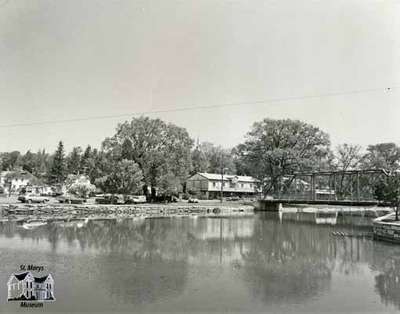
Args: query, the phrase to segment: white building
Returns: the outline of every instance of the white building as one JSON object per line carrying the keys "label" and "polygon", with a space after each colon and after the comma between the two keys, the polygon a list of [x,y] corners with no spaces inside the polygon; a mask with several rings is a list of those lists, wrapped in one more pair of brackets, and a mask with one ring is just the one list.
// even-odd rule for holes
{"label": "white building", "polygon": [[25,273],[11,275],[7,283],[8,289],[8,301],[31,300],[42,301],[46,301],[55,300],[54,293],[54,280],[50,274],[43,277],[34,277],[31,272],[23,272]]}
{"label": "white building", "polygon": [[0,186],[4,188],[5,193],[14,192],[19,192],[25,187],[37,181],[37,178],[30,173],[26,171],[4,171],[0,173]]}
{"label": "white building", "polygon": [[221,174],[203,173],[197,173],[189,178],[186,183],[187,192],[196,194],[207,199],[211,199],[220,197],[222,189],[224,197],[229,196],[237,196],[241,197],[246,196],[254,196],[259,193],[257,185],[258,181],[254,178],[249,176],[242,176],[225,174],[222,176]]}

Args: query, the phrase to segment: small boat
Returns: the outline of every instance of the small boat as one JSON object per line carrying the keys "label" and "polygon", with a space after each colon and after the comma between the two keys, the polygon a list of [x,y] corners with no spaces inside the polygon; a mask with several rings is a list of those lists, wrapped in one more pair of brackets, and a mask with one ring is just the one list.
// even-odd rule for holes
{"label": "small boat", "polygon": [[26,221],[22,224],[22,228],[29,230],[34,229],[47,224],[47,221],[42,219],[31,219]]}
{"label": "small boat", "polygon": [[81,218],[71,218],[66,221],[62,221],[54,222],[55,223],[59,226],[65,228],[81,228],[87,225],[89,218],[79,219]]}

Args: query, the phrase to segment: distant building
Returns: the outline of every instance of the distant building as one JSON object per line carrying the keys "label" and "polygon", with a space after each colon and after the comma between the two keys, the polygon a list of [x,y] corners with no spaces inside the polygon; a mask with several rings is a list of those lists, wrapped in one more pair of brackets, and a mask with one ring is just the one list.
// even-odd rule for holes
{"label": "distant building", "polygon": [[28,184],[25,188],[25,192],[27,193],[31,193],[39,195],[53,195],[54,192],[52,187],[51,186],[43,185],[32,185]]}
{"label": "distant building", "polygon": [[210,199],[220,198],[221,192],[221,186],[222,188],[224,197],[231,196],[237,196],[241,197],[246,196],[256,196],[259,192],[257,185],[258,181],[254,178],[249,176],[242,176],[225,174],[222,176],[221,174],[203,173],[197,173],[189,178],[186,183],[186,188],[188,192],[198,195],[203,198]]}
{"label": "distant building", "polygon": [[34,184],[38,182],[38,180],[35,176],[30,173],[26,171],[4,171],[0,173],[0,186],[3,187],[5,193],[15,192],[19,192],[24,188],[29,185],[30,185]]}
{"label": "distant building", "polygon": [[50,274],[42,277],[34,277],[31,272],[26,272],[24,273],[11,275],[7,283],[8,289],[8,301],[27,300],[36,300],[40,301],[49,300],[55,300],[54,293],[54,280]]}

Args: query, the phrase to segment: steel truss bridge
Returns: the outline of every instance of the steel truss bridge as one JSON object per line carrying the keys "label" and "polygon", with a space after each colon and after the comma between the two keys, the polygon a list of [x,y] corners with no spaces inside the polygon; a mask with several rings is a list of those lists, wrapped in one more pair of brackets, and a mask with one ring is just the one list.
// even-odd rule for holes
{"label": "steel truss bridge", "polygon": [[358,170],[339,170],[311,172],[298,172],[289,176],[285,176],[284,188],[277,193],[273,194],[273,198],[268,198],[260,201],[261,206],[268,206],[276,204],[325,204],[336,205],[359,206],[370,206],[374,205],[383,206],[388,206],[392,204],[376,200],[374,193],[374,182],[383,177],[392,175],[384,169],[360,169]]}

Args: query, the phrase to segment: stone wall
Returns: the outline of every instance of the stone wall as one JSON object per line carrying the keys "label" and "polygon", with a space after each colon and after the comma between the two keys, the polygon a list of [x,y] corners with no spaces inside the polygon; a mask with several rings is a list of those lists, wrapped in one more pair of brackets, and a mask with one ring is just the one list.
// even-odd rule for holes
{"label": "stone wall", "polygon": [[219,206],[191,205],[146,204],[144,205],[77,205],[59,204],[55,205],[45,204],[19,204],[17,205],[0,205],[1,216],[7,219],[14,217],[19,218],[23,217],[25,218],[66,219],[74,217],[139,217],[157,217],[176,216],[199,215],[220,215],[253,214],[253,207],[244,205],[239,207]]}
{"label": "stone wall", "polygon": [[381,222],[374,222],[373,227],[374,238],[380,240],[390,241],[391,242],[400,243],[400,224],[398,223],[389,222],[385,222],[379,221]]}

